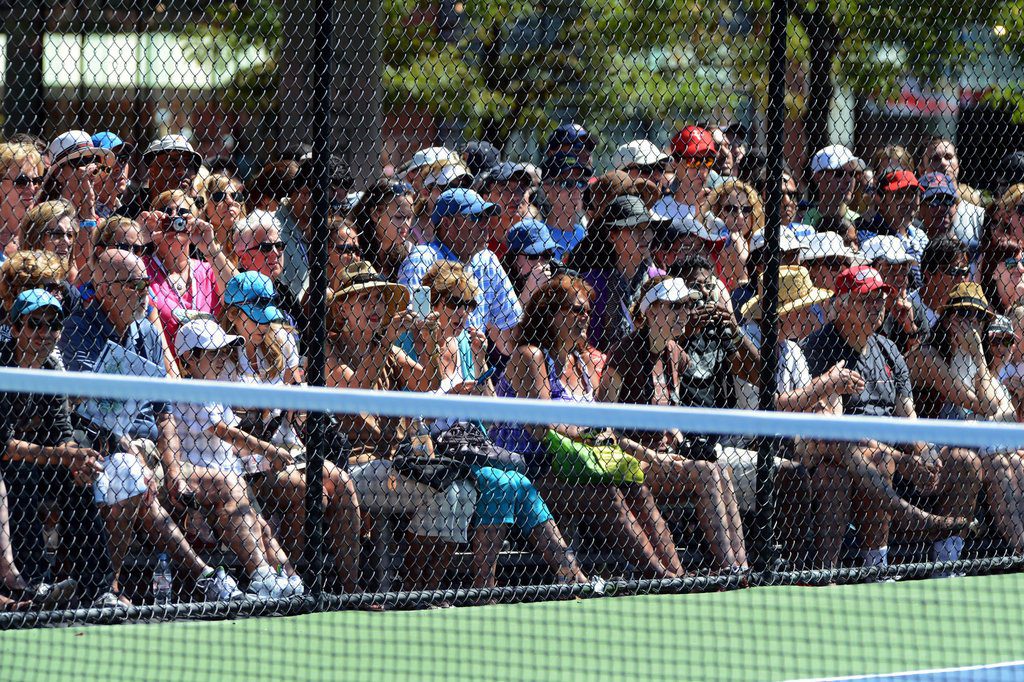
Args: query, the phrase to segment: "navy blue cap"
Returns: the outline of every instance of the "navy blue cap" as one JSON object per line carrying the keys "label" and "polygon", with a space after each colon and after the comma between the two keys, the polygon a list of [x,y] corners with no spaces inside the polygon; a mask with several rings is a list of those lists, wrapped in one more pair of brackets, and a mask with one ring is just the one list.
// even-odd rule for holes
{"label": "navy blue cap", "polygon": [[553,254],[559,249],[559,245],[553,240],[548,226],[540,220],[529,218],[512,225],[507,235],[508,253],[513,254],[540,255]]}
{"label": "navy blue cap", "polygon": [[490,142],[474,140],[467,143],[464,148],[462,153],[462,157],[471,173],[475,176],[479,175],[481,172],[489,170],[501,163],[501,151]]}
{"label": "navy blue cap", "polygon": [[541,167],[542,175],[545,180],[551,180],[561,176],[569,175],[580,178],[589,179],[593,174],[593,169],[582,160],[579,155],[571,152],[557,152],[544,159]]}
{"label": "navy blue cap", "polygon": [[573,123],[567,123],[559,126],[555,129],[549,138],[547,144],[548,152],[554,148],[571,145],[575,150],[593,151],[597,145],[597,139],[588,131],[583,126]]}
{"label": "navy blue cap", "polygon": [[447,190],[439,196],[431,216],[432,223],[436,225],[442,218],[460,215],[480,219],[501,214],[501,207],[497,204],[485,201],[475,190],[459,188]]}

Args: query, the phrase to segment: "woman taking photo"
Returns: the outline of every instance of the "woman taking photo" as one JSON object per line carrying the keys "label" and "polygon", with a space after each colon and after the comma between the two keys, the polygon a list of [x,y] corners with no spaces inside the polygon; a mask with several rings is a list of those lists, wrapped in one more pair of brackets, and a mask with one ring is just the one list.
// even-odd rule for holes
{"label": "woman taking photo", "polygon": [[[555,476],[551,469],[551,456],[542,443],[549,429],[576,441],[590,435],[590,429],[573,425],[550,425],[501,425],[491,430],[493,439],[498,446],[522,454],[526,459],[527,473],[550,505],[559,513],[584,514],[599,521],[603,531],[601,536],[628,557],[646,575],[660,578],[681,576],[683,572],[671,535],[649,489],[644,485],[629,484],[620,486],[570,483]],[[591,354],[586,351],[593,289],[581,279],[561,274],[541,286],[526,308],[518,330],[519,339],[496,390],[499,396],[592,403],[598,379]]]}
{"label": "woman taking photo", "polygon": [[[213,225],[197,218],[196,205],[190,196],[181,190],[170,190],[159,195],[153,202],[152,211],[144,212],[140,215],[140,223],[152,236],[155,249],[154,255],[145,259],[151,283],[150,294],[162,322],[166,338],[173,339],[181,320],[218,313],[226,283],[236,274],[236,268],[229,261],[220,243],[215,239]],[[192,258],[190,254],[193,244],[206,255],[205,261]]]}
{"label": "woman taking photo", "polygon": [[721,277],[730,291],[747,283],[748,277],[746,265],[750,252],[750,242],[752,235],[764,229],[765,219],[762,203],[760,197],[754,188],[740,181],[728,180],[711,192],[706,201],[705,211],[720,219],[728,229],[729,237],[717,259]]}
{"label": "woman taking photo", "polygon": [[[340,430],[352,444],[351,473],[362,509],[374,520],[393,515],[409,515],[406,537],[409,548],[405,556],[406,589],[437,589],[450,564],[457,543],[469,542],[468,529],[476,506],[477,490],[469,477],[454,480],[441,491],[416,480],[409,470],[400,470],[395,458],[412,450],[409,423],[404,419],[364,414],[336,415]],[[410,298],[407,288],[384,280],[368,262],[360,261],[347,267],[342,285],[333,295],[329,307],[328,385],[332,387],[427,392],[438,387],[436,375],[393,344],[404,334],[422,335],[423,356],[432,357],[436,352],[435,319],[419,320],[408,309]]]}
{"label": "woman taking photo", "polygon": [[[562,583],[586,583],[587,579],[561,534],[547,506],[529,479],[517,469],[523,468],[522,457],[491,444],[482,423],[440,418],[431,424],[430,433],[440,454],[445,454],[444,446],[450,440],[457,445],[464,443],[471,445],[475,453],[488,455],[486,459],[474,463],[473,469],[479,494],[476,511],[476,526],[472,535],[474,587],[495,587],[497,559],[509,526],[516,525],[538,550]],[[421,283],[429,290],[432,313],[436,316],[437,342],[429,342],[422,336],[414,338],[411,358],[429,358],[427,365],[439,382],[436,393],[449,394],[495,396],[494,385],[488,377],[487,336],[476,329],[466,329],[467,320],[481,293],[476,281],[459,264],[441,260],[432,266]]]}
{"label": "woman taking photo", "polygon": [[[690,290],[681,279],[662,276],[650,281],[637,306],[637,330],[622,339],[611,349],[598,392],[600,401],[652,405],[680,405],[679,379],[689,361],[681,343],[685,338],[690,313],[699,305],[701,293]],[[695,503],[698,519],[719,568],[728,571],[743,572],[748,570],[742,526],[729,467],[714,461],[695,459],[690,456],[686,434],[673,430],[658,432],[636,430],[616,432],[619,446],[642,462],[647,483],[658,500],[676,505],[680,500]]]}

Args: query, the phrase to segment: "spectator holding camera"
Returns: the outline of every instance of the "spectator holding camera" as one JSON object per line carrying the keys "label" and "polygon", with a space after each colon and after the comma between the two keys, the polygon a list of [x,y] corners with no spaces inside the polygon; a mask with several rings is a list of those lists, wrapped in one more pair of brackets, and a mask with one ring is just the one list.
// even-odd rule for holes
{"label": "spectator holding camera", "polygon": [[[172,190],[155,197],[152,205],[154,210],[143,213],[140,219],[152,236],[155,248],[153,256],[146,258],[151,297],[160,317],[167,339],[173,339],[181,320],[204,314],[209,315],[219,312],[223,292],[227,282],[234,276],[236,269],[228,260],[221,244],[215,240],[212,224],[196,218],[197,211],[193,199],[183,190]],[[191,257],[190,252],[193,243],[206,257],[205,261]]]}
{"label": "spectator holding camera", "polygon": [[[617,342],[611,349],[598,392],[599,399],[606,402],[657,405],[681,405],[680,382],[690,358],[684,350],[691,313],[700,305],[702,294],[689,289],[682,279],[660,276],[651,280],[644,288],[636,308],[637,329]],[[683,501],[695,503],[698,520],[720,570],[742,572],[748,569],[740,514],[729,468],[690,451],[687,435],[673,429],[661,432],[637,430],[617,432],[619,445],[643,463],[646,482],[659,502],[673,504]]]}

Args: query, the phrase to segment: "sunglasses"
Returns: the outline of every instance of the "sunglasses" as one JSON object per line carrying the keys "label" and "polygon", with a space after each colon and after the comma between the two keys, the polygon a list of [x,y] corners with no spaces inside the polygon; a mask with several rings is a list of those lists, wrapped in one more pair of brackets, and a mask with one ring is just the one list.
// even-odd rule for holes
{"label": "sunglasses", "polygon": [[245,250],[250,251],[257,250],[262,253],[267,254],[274,251],[283,252],[285,248],[285,243],[281,240],[273,242],[261,242]]}
{"label": "sunglasses", "polygon": [[64,330],[64,322],[61,318],[49,320],[31,317],[24,320],[24,325],[34,331],[47,330],[53,332],[58,332]]}
{"label": "sunglasses", "polygon": [[549,259],[552,257],[550,253],[532,254],[527,254],[519,254],[526,258],[528,261],[535,262]]}
{"label": "sunglasses", "polygon": [[233,192],[219,191],[211,192],[210,197],[211,201],[215,203],[220,203],[225,201],[229,198],[238,203],[245,203],[247,199],[247,194],[244,190],[240,190]]}
{"label": "sunglasses", "polygon": [[331,246],[331,249],[336,253],[340,255],[354,255],[359,256],[361,255],[361,251],[358,245],[354,244],[334,242]]}
{"label": "sunglasses", "polygon": [[185,217],[189,217],[192,215],[192,211],[189,208],[181,206],[183,207],[166,208],[162,209],[162,212],[169,216]]}
{"label": "sunglasses", "polygon": [[590,317],[591,313],[591,309],[589,306],[578,304],[571,305],[565,306],[561,309],[578,316],[583,316]]}
{"label": "sunglasses", "polygon": [[950,267],[940,271],[944,274],[951,277],[964,278],[968,277],[970,274],[970,269],[967,267]]}
{"label": "sunglasses", "polygon": [[648,175],[658,173],[664,173],[667,169],[664,164],[651,164],[649,165],[633,165],[628,167],[627,170],[632,170],[642,174]]}
{"label": "sunglasses", "polygon": [[21,174],[12,180],[12,183],[15,187],[22,188],[39,185],[43,181],[43,176],[30,176],[23,174]]}
{"label": "sunglasses", "polygon": [[982,313],[972,309],[961,309],[953,309],[950,314],[952,318],[968,322],[980,323],[988,318]]}
{"label": "sunglasses", "polygon": [[464,310],[471,313],[477,309],[478,303],[474,300],[468,300],[447,298],[443,301],[445,306],[456,310]]}
{"label": "sunglasses", "polygon": [[753,211],[753,207],[749,206],[743,206],[732,204],[724,204],[721,209],[724,214],[731,215],[739,215],[743,217],[748,217],[752,215]]}
{"label": "sunglasses", "polygon": [[580,179],[564,179],[560,180],[556,179],[551,181],[551,185],[552,185],[558,188],[571,190],[572,189],[584,189],[589,185],[588,181]]}
{"label": "sunglasses", "polygon": [[66,239],[72,242],[77,234],[73,231],[67,231],[59,229],[45,231],[45,235],[49,238],[54,239]]}
{"label": "sunglasses", "polygon": [[956,205],[957,201],[955,198],[947,195],[948,196],[933,197],[924,202],[927,206],[935,208],[950,208]]}
{"label": "sunglasses", "polygon": [[121,285],[130,290],[140,293],[147,291],[150,285],[150,279],[148,278],[134,278],[111,280],[107,283],[111,285]]}
{"label": "sunglasses", "polygon": [[989,339],[990,344],[1002,346],[1009,346],[1014,344],[1017,340],[1015,336],[1001,333],[991,334],[990,332]]}
{"label": "sunglasses", "polygon": [[712,168],[715,162],[715,157],[689,157],[681,159],[684,166],[688,168]]}
{"label": "sunglasses", "polygon": [[147,244],[112,243],[114,244],[96,244],[95,249],[113,249],[127,251],[132,253],[137,256],[142,257],[150,254],[152,249],[152,244]]}

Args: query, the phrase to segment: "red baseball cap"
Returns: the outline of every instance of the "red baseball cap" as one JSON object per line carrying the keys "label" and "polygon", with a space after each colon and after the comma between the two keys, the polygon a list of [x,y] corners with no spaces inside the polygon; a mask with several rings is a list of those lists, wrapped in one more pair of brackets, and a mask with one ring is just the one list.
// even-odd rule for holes
{"label": "red baseball cap", "polygon": [[837,275],[835,282],[835,296],[850,293],[862,295],[883,289],[890,295],[894,292],[894,288],[885,282],[880,273],[873,267],[866,265],[860,265],[845,269]]}
{"label": "red baseball cap", "polygon": [[877,185],[878,192],[895,192],[909,188],[921,189],[921,185],[914,173],[908,170],[894,170],[882,176]]}
{"label": "red baseball cap", "polygon": [[698,126],[687,126],[672,138],[670,149],[672,154],[686,158],[703,158],[717,155],[717,148],[711,132]]}

